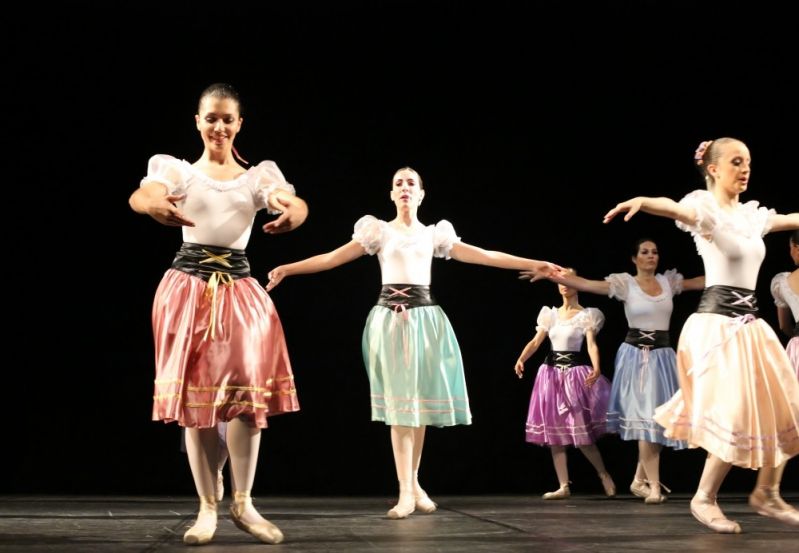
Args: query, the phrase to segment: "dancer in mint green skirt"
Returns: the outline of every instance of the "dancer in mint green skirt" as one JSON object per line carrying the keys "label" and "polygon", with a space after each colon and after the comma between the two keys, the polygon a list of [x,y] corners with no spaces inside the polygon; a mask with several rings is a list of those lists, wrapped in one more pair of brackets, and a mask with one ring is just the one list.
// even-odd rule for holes
{"label": "dancer in mint green skirt", "polygon": [[351,241],[338,249],[297,262],[277,267],[269,273],[268,292],[287,276],[328,270],[368,254],[377,254],[380,264],[383,284],[377,303],[369,314],[363,334],[363,355],[370,383],[372,420],[384,422],[391,427],[391,436],[400,493],[398,502],[386,515],[393,519],[405,518],[416,510],[429,513],[437,508],[419,484],[418,476],[426,425],[442,427],[472,423],[460,349],[449,320],[430,292],[432,257],[438,257],[507,269],[522,269],[547,277],[559,268],[549,263],[482,249],[462,242],[449,222],[443,220],[434,225],[424,225],[417,219],[417,210],[425,195],[421,178],[415,170],[405,167],[395,173],[392,182],[391,197],[396,207],[397,217],[389,222],[367,215],[357,221]]}

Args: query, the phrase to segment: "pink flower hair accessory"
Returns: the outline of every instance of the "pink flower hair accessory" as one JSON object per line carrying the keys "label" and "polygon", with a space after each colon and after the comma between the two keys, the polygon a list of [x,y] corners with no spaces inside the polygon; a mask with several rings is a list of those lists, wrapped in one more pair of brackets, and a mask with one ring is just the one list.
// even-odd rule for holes
{"label": "pink flower hair accessory", "polygon": [[708,147],[712,144],[712,140],[704,141],[700,143],[695,152],[694,157],[697,165],[703,165],[704,162],[703,159]]}

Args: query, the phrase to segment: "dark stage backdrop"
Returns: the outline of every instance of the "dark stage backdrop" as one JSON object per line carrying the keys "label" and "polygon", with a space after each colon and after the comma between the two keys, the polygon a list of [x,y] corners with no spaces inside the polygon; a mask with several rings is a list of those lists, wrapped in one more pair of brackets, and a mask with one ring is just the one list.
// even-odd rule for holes
{"label": "dark stage backdrop", "polygon": [[[617,202],[639,194],[679,197],[702,185],[691,159],[699,141],[724,135],[742,138],[752,150],[755,170],[747,196],[781,212],[799,211],[795,171],[795,43],[787,14],[770,3],[641,1],[493,2],[334,2],[320,8],[311,3],[139,3],[123,8],[104,3],[70,3],[69,8],[36,7],[9,24],[4,111],[7,159],[7,240],[5,310],[6,433],[0,493],[194,493],[187,461],[179,449],[179,428],[150,421],[154,369],[149,307],[157,285],[181,241],[180,232],[133,213],[126,204],[155,152],[195,161],[203,149],[192,120],[200,91],[211,82],[230,81],[243,93],[245,123],[236,145],[248,160],[274,159],[310,206],[308,222],[293,233],[269,237],[258,230],[269,218],[261,212],[248,249],[254,274],[263,283],[271,267],[332,249],[350,240],[353,223],[364,214],[392,218],[389,185],[394,169],[410,164],[424,177],[428,195],[419,215],[426,224],[448,218],[466,243],[571,265],[590,278],[633,269],[627,252],[636,237],[651,236],[660,247],[662,270],[675,267],[690,278],[703,270],[692,240],[670,222],[645,215],[603,226],[602,215]],[[381,286],[377,259],[367,257],[331,272],[288,279],[271,294],[285,326],[302,411],[272,419],[263,439],[255,494],[390,494],[397,488],[387,427],[369,421],[368,385],[360,354],[360,330]],[[530,360],[521,382],[513,373],[514,361],[532,335],[538,310],[559,301],[555,284],[519,282],[514,273],[436,259],[433,269],[434,292],[450,318],[463,349],[474,425],[429,431],[421,475],[430,493],[538,493],[557,486],[548,450],[524,443],[524,424],[533,378],[546,346]],[[580,302],[602,309],[608,321],[599,338],[604,373],[611,378],[613,358],[626,327],[621,303],[585,294]],[[774,273],[791,269],[787,234],[766,236],[768,252],[757,284],[764,318],[777,325],[768,285]],[[695,488],[703,461],[702,451],[664,451],[661,480],[678,492]],[[637,445],[608,436],[598,444],[621,491],[634,472]],[[575,492],[600,492],[600,483],[583,457],[573,450],[570,463]],[[676,298],[673,337],[699,301],[697,293]],[[724,490],[750,488],[756,473],[739,469],[731,472]],[[799,487],[799,461],[786,471],[785,488]]]}

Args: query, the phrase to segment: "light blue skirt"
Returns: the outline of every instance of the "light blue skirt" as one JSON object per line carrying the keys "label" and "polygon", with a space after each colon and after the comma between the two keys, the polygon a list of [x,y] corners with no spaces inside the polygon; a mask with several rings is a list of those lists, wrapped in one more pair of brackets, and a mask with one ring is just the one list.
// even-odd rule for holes
{"label": "light blue skirt", "polygon": [[660,444],[676,449],[685,449],[688,442],[669,439],[663,435],[664,428],[653,420],[655,408],[669,400],[679,388],[676,369],[676,355],[674,349],[667,347],[654,349],[647,352],[630,344],[622,343],[617,353],[615,361],[615,370],[608,409],[608,432],[618,433],[622,440],[643,441]]}
{"label": "light blue skirt", "polygon": [[472,423],[460,349],[449,320],[438,305],[411,308],[398,313],[388,307],[374,306],[368,316],[362,338],[362,352],[370,384],[372,420],[394,425],[417,427],[429,425],[441,427]]}

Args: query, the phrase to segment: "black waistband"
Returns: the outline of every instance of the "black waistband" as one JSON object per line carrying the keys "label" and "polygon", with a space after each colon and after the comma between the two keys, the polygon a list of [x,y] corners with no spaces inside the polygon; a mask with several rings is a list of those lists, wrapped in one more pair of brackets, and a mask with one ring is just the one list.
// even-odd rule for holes
{"label": "black waistband", "polygon": [[558,351],[552,350],[546,355],[545,364],[552,366],[561,370],[571,368],[575,366],[591,366],[590,362],[585,354],[579,351]]}
{"label": "black waistband", "polygon": [[431,294],[430,286],[426,286],[405,284],[383,284],[377,303],[377,305],[394,309],[402,308],[407,309],[424,306],[438,305],[434,298]]}
{"label": "black waistband", "polygon": [[745,315],[752,315],[756,316],[758,312],[757,301],[754,290],[722,285],[715,285],[704,289],[699,305],[696,312],[699,313],[713,313],[733,317]]}
{"label": "black waistband", "polygon": [[184,242],[173,261],[171,268],[208,280],[213,273],[224,273],[235,279],[250,277],[250,267],[244,250],[239,250]]}
{"label": "black waistband", "polygon": [[625,343],[641,348],[645,347],[655,349],[667,347],[671,347],[669,332],[661,330],[646,330],[634,328],[630,328],[625,339]]}

